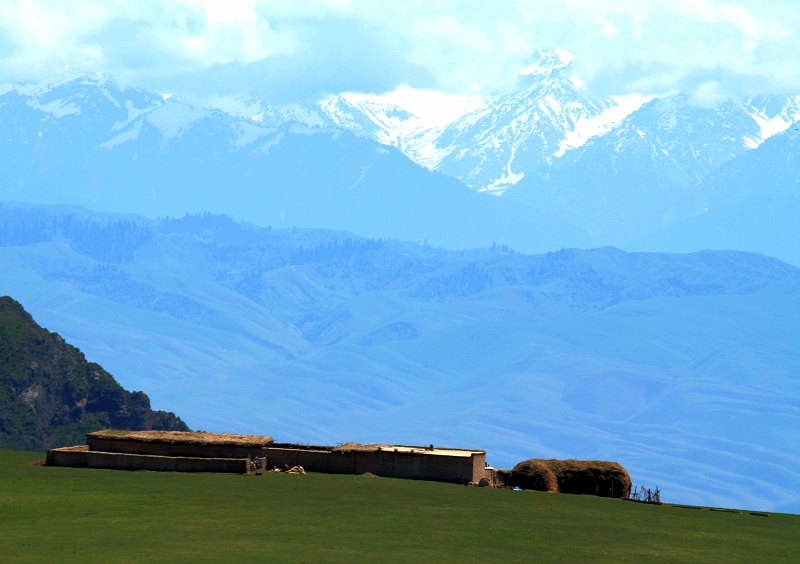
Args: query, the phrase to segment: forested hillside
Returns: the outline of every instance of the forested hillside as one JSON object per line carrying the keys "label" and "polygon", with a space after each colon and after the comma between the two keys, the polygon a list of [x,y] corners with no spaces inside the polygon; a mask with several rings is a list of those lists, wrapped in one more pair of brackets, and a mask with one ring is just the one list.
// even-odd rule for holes
{"label": "forested hillside", "polygon": [[188,430],[187,426],[171,412],[151,410],[149,397],[142,391],[129,392],[117,383],[115,379],[98,364],[88,362],[79,350],[65,342],[61,336],[40,327],[18,302],[9,297],[0,297],[0,446],[33,450],[82,443],[87,432],[104,428]]}

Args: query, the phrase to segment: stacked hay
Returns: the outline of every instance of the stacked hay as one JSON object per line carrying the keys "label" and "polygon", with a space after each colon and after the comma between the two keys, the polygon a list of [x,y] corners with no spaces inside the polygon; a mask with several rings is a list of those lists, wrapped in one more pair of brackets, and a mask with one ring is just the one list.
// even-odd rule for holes
{"label": "stacked hay", "polygon": [[617,462],[595,461],[530,459],[519,463],[508,473],[507,486],[543,491],[579,494],[588,494],[608,497],[627,498],[630,494],[631,480],[626,470]]}
{"label": "stacked hay", "polygon": [[540,491],[559,492],[557,477],[548,465],[547,460],[531,459],[519,463],[513,468],[507,476],[506,482],[508,486]]}

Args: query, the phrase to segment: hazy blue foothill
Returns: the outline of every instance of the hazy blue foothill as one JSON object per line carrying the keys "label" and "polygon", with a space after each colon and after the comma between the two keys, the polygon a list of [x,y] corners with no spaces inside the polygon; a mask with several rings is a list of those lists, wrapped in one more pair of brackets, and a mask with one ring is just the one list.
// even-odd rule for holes
{"label": "hazy blue foothill", "polygon": [[15,204],[0,207],[0,260],[4,266],[1,292],[15,296],[41,324],[58,333],[116,376],[124,387],[146,390],[156,408],[178,412],[190,427],[220,431],[267,432],[283,440],[333,443],[347,440],[444,444],[487,449],[492,464],[506,467],[531,456],[620,460],[637,482],[661,486],[666,499],[682,502],[790,511],[800,511],[800,436],[797,431],[800,357],[800,270],[776,259],[744,252],[627,253],[611,247],[524,255],[502,247],[453,252],[423,244],[364,238],[340,231],[262,228],[207,214],[157,221],[64,208]]}

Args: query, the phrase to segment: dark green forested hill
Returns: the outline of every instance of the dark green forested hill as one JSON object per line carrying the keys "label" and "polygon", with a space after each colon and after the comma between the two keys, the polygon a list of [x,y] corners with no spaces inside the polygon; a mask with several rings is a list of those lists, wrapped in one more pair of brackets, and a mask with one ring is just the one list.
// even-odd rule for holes
{"label": "dark green forested hill", "polygon": [[106,427],[137,429],[188,430],[187,426],[173,413],[151,410],[149,397],[144,392],[129,392],[117,383],[114,378],[99,365],[88,362],[80,351],[67,343],[58,335],[40,327],[18,302],[9,297],[0,297],[0,446],[25,449],[42,449],[82,442],[87,432]]}

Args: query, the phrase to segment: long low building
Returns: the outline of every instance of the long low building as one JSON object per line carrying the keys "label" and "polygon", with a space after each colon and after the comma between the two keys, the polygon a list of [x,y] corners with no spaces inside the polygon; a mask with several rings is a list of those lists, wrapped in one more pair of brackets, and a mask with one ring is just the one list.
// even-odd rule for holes
{"label": "long low building", "polygon": [[306,471],[327,473],[360,474],[370,473],[378,476],[460,483],[478,483],[483,479],[492,479],[487,468],[485,451],[400,445],[347,443],[339,446],[313,446],[275,442],[268,436],[165,431],[131,431],[106,430],[87,434],[87,445],[49,450],[46,465],[125,469],[177,471],[256,473],[266,468],[302,466]]}
{"label": "long low building", "polygon": [[90,450],[95,451],[144,454],[152,455],[211,458],[265,458],[267,447],[273,443],[272,437],[260,435],[226,434],[199,432],[161,431],[130,431],[104,430],[87,434],[87,443]]}
{"label": "long low building", "polygon": [[309,446],[290,444],[272,444],[267,449],[268,466],[272,467],[293,466],[298,465],[309,471],[330,473],[359,474],[371,473],[378,476],[462,483],[478,482],[487,476],[485,451],[383,444],[360,444],[348,443],[337,447]]}

